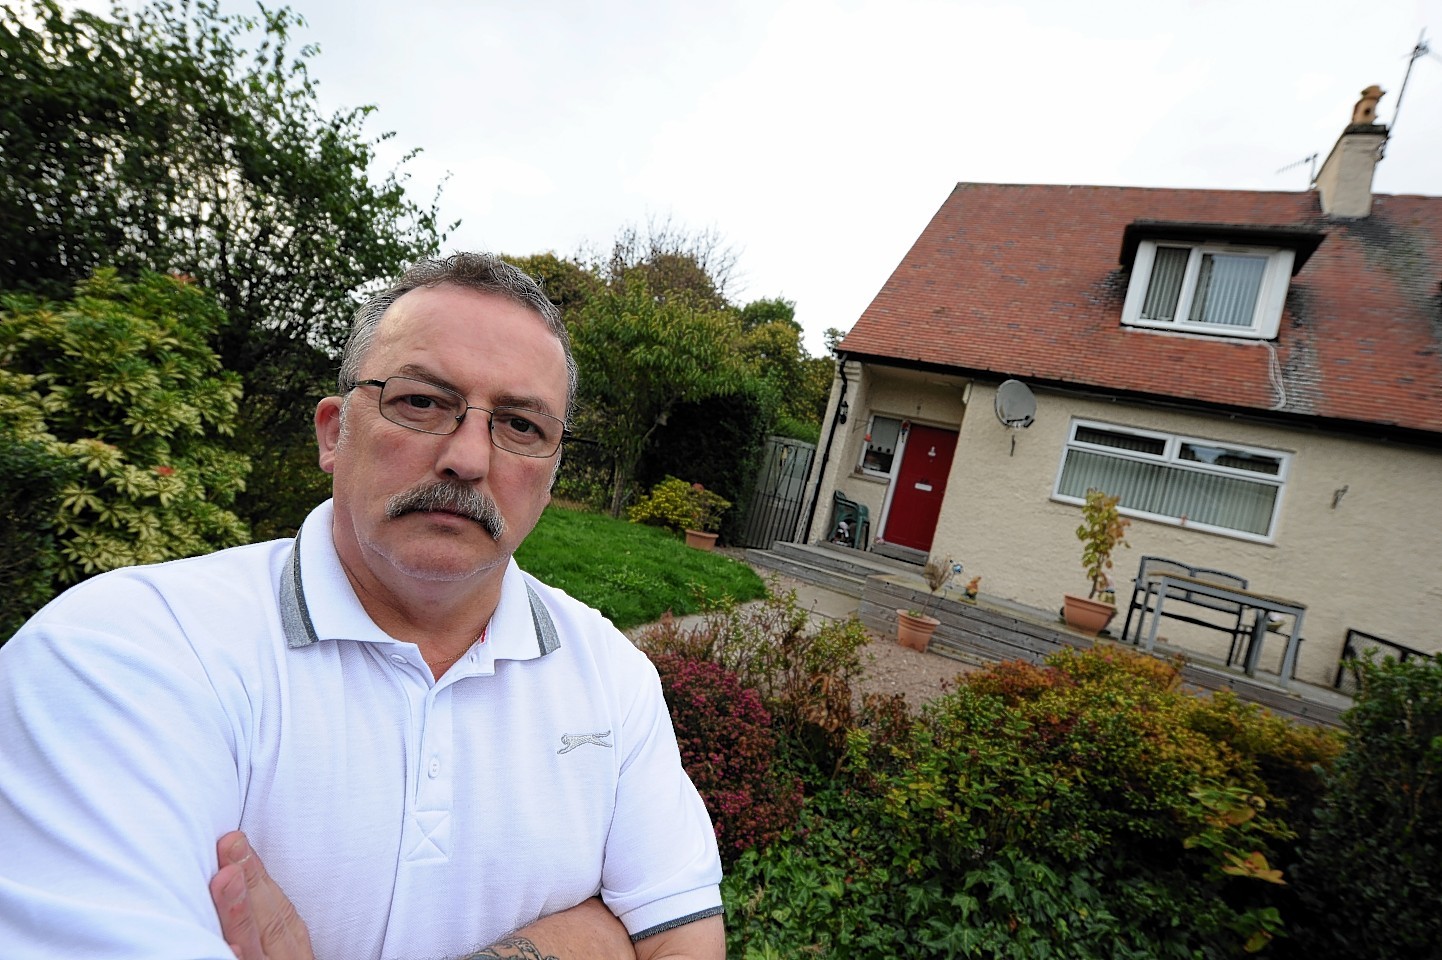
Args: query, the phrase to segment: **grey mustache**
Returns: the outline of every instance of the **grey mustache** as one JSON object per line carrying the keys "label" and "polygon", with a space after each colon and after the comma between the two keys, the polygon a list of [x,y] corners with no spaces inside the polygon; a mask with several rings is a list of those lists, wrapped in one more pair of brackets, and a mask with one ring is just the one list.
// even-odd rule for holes
{"label": "grey mustache", "polygon": [[387,519],[396,519],[409,513],[445,511],[466,517],[483,526],[494,540],[499,540],[505,532],[505,521],[493,499],[468,485],[454,482],[438,481],[438,482],[415,488],[389,498],[386,504]]}

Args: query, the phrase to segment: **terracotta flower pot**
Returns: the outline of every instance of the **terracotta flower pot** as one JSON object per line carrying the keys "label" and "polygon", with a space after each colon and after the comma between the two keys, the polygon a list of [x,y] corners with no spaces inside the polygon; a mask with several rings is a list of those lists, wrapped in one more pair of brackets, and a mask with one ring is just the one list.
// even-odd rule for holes
{"label": "terracotta flower pot", "polygon": [[913,615],[905,610],[897,609],[897,637],[899,644],[924,653],[929,645],[932,635],[939,625],[939,619],[924,615]]}
{"label": "terracotta flower pot", "polygon": [[1072,628],[1093,637],[1097,636],[1101,629],[1105,628],[1117,612],[1114,605],[1071,595],[1064,595],[1064,620]]}
{"label": "terracotta flower pot", "polygon": [[687,546],[700,550],[709,551],[713,549],[719,534],[688,529],[684,531]]}

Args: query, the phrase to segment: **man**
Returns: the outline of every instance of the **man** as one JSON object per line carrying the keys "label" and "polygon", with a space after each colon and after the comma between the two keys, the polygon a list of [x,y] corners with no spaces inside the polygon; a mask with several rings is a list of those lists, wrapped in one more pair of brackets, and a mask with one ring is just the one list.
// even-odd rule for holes
{"label": "man", "polygon": [[[321,467],[333,476],[333,499],[313,511],[296,538],[99,576],[56,599],[0,650],[0,937],[7,960],[35,957],[229,958],[253,951],[254,923],[312,943],[320,959],[462,957],[504,938],[484,956],[604,956],[609,944],[641,958],[723,956],[718,855],[706,811],[683,771],[654,668],[601,615],[519,571],[511,557],[547,504],[576,378],[563,323],[533,281],[489,255],[460,255],[420,265],[358,312],[341,364],[339,394],[321,400],[314,415]],[[262,883],[255,851],[278,886]],[[287,895],[305,926],[289,921]],[[211,893],[227,924],[221,935]]]}

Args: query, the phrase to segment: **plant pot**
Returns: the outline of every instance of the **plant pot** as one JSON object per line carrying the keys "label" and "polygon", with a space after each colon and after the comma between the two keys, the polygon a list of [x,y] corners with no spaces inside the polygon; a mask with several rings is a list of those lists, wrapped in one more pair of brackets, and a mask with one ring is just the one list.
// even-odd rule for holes
{"label": "plant pot", "polygon": [[684,531],[687,546],[700,550],[709,551],[713,549],[718,538],[718,534],[688,529]]}
{"label": "plant pot", "polygon": [[897,640],[902,645],[924,653],[928,648],[932,635],[939,625],[939,619],[924,615],[913,615],[905,610],[897,609]]}
{"label": "plant pot", "polygon": [[1116,606],[1090,599],[1069,595],[1064,595],[1064,621],[1073,629],[1095,638],[1101,630],[1107,626],[1116,613]]}

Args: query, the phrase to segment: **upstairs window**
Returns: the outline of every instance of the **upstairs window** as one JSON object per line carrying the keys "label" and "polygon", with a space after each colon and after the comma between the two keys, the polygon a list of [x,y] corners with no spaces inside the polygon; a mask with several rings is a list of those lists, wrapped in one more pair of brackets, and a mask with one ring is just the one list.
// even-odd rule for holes
{"label": "upstairs window", "polygon": [[1122,317],[1124,325],[1255,339],[1270,339],[1276,336],[1294,258],[1293,250],[1146,240],[1139,244]]}
{"label": "upstairs window", "polygon": [[1262,541],[1273,539],[1290,457],[1282,452],[1226,444],[1151,431],[1129,429],[1077,420],[1072,425],[1055,488],[1055,499],[1082,504],[1087,490],[1094,487],[1120,497],[1119,509],[1125,514]]}

